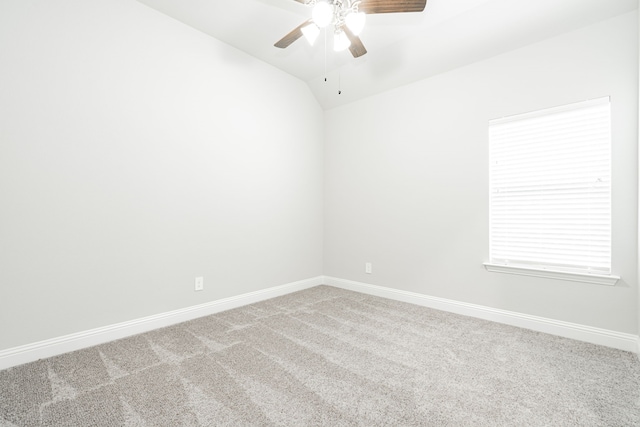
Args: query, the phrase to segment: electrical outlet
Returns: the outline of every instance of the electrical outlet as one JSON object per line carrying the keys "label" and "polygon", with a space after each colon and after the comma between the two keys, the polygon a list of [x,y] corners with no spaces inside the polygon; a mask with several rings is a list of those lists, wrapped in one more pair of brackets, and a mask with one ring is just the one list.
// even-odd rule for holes
{"label": "electrical outlet", "polygon": [[365,273],[370,274],[372,274],[372,263],[367,262],[366,264],[365,262]]}
{"label": "electrical outlet", "polygon": [[204,286],[204,278],[201,276],[195,278],[195,291],[199,291],[203,290]]}

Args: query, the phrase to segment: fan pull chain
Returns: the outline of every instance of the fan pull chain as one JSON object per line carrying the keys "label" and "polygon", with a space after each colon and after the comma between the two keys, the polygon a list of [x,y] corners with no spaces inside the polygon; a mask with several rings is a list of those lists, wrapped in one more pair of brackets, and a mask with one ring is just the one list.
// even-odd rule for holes
{"label": "fan pull chain", "polygon": [[341,95],[341,72],[339,68],[338,75],[338,95]]}
{"label": "fan pull chain", "polygon": [[325,26],[324,31],[324,81],[327,82],[327,29]]}

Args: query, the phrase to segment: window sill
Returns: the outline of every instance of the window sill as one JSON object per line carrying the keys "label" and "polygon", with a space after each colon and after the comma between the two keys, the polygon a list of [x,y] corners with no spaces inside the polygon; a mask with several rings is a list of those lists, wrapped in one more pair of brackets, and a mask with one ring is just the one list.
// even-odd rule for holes
{"label": "window sill", "polygon": [[542,269],[537,269],[525,267],[517,267],[487,263],[483,263],[485,269],[490,272],[512,274],[539,277],[590,283],[602,285],[614,286],[621,277],[610,275],[584,274]]}

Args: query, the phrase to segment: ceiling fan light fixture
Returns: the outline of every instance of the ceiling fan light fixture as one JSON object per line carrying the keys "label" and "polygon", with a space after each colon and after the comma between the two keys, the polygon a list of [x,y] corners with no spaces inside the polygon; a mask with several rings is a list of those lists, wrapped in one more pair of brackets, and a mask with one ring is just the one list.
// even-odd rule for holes
{"label": "ceiling fan light fixture", "polygon": [[316,24],[312,22],[308,25],[302,28],[301,30],[303,34],[311,46],[313,46],[320,32],[320,30]]}
{"label": "ceiling fan light fixture", "polygon": [[312,11],[312,18],[315,23],[319,28],[323,28],[327,26],[332,22],[334,14],[333,6],[328,3],[324,1],[317,2]]}
{"label": "ceiling fan light fixture", "polygon": [[366,19],[366,14],[362,12],[353,12],[346,15],[345,22],[347,26],[352,33],[357,36],[361,33],[365,25]]}
{"label": "ceiling fan light fixture", "polygon": [[351,42],[348,37],[343,30],[340,29],[335,32],[334,37],[334,51],[339,52],[344,50],[348,48],[351,44]]}
{"label": "ceiling fan light fixture", "polygon": [[368,53],[359,37],[359,35],[363,29],[368,14],[377,14],[423,12],[425,8],[427,0],[293,0],[311,8],[312,18],[307,20],[296,27],[275,43],[275,47],[282,49],[286,48],[296,41],[304,36],[312,45],[319,34],[319,29],[330,27],[334,30],[334,50],[339,51],[348,48],[354,58],[358,58]]}

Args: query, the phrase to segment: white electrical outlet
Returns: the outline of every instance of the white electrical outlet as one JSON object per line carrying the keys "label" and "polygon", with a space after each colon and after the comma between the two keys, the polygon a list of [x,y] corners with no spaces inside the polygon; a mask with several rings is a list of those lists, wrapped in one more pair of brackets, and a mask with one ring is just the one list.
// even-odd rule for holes
{"label": "white electrical outlet", "polygon": [[372,263],[367,262],[366,264],[365,262],[365,273],[370,274],[372,274]]}
{"label": "white electrical outlet", "polygon": [[204,277],[200,276],[195,278],[195,291],[199,291],[203,290],[204,286]]}

